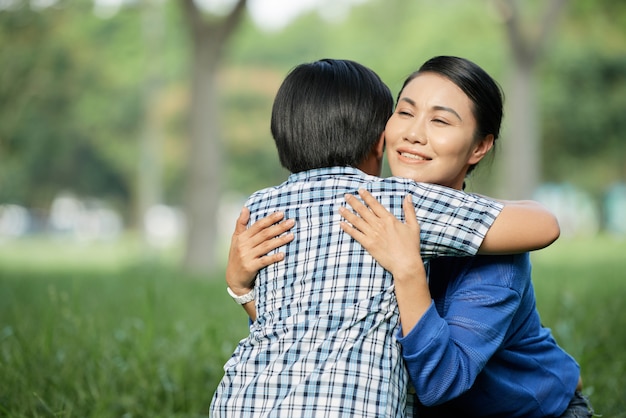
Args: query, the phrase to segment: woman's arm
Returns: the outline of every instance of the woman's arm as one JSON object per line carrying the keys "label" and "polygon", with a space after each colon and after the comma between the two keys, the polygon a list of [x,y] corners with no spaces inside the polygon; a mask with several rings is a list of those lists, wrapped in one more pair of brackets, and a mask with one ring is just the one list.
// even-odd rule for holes
{"label": "woman's arm", "polygon": [[[249,210],[244,206],[236,222],[235,230],[232,236],[226,271],[226,282],[235,295],[244,295],[254,288],[254,282],[258,271],[262,268],[284,259],[284,253],[280,252],[269,255],[267,253],[292,241],[294,237],[292,233],[285,233],[295,225],[294,220],[290,219],[280,222],[284,217],[283,213],[278,212],[270,215],[253,224],[250,228],[246,228],[250,215]],[[252,301],[242,305],[252,320],[256,319],[255,301]]]}
{"label": "woman's arm", "polygon": [[[495,257],[460,257],[475,266],[461,278],[447,277],[431,277],[431,280],[448,280],[461,283],[463,287],[454,293],[446,303],[448,314],[445,318],[440,316],[433,303],[419,251],[419,228],[410,198],[405,199],[403,206],[406,222],[402,223],[381,205],[368,193],[359,192],[365,204],[361,203],[356,197],[347,195],[346,200],[355,211],[340,207],[340,213],[347,222],[341,222],[342,229],[361,244],[383,267],[391,272],[394,278],[395,290],[401,321],[401,333],[398,338],[403,347],[403,356],[420,401],[426,405],[434,405],[457,397],[469,389],[489,358],[498,350],[520,303],[520,291],[501,284],[510,282],[525,283],[529,281],[509,279],[522,275],[529,277],[530,272],[526,254]],[[443,263],[443,259],[431,261]]]}
{"label": "woman's arm", "polygon": [[420,253],[420,231],[414,207],[410,195],[406,196],[403,202],[403,207],[406,223],[401,222],[377,202],[371,202],[372,196],[363,196],[366,202],[371,203],[370,210],[353,196],[348,194],[345,197],[348,202],[360,215],[359,217],[345,207],[340,207],[339,212],[347,221],[340,224],[342,229],[361,244],[379,263],[393,275],[396,297],[399,309],[402,332],[406,334],[416,325],[431,304],[431,296],[428,286],[425,269]]}
{"label": "woman's arm", "polygon": [[[496,353],[501,349],[508,330],[518,314],[528,306],[521,307],[520,291],[519,286],[507,286],[500,283],[508,280],[520,284],[529,280],[521,280],[520,275],[525,275],[527,253],[523,255],[490,256],[457,258],[461,268],[443,272],[438,271],[438,264],[444,264],[445,258],[433,260],[430,280],[434,283],[447,282],[444,311],[440,313],[433,303],[413,329],[399,337],[398,341],[402,346],[403,357],[418,397],[424,405],[431,406],[446,402],[459,396],[474,386],[476,379]],[[462,276],[449,277],[449,273]]]}
{"label": "woman's arm", "polygon": [[560,236],[560,227],[556,216],[538,202],[527,200],[525,201],[499,201],[505,205],[503,209],[492,225],[485,237],[479,250],[480,254],[496,254],[517,253],[536,250],[546,247],[553,243]]}

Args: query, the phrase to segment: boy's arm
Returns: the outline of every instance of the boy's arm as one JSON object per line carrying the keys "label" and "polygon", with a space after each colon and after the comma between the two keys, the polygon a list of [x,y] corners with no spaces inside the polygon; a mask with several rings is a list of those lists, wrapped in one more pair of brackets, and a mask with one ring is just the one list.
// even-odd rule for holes
{"label": "boy's arm", "polygon": [[554,214],[538,202],[527,200],[525,201],[499,201],[505,205],[500,214],[495,220],[485,237],[479,250],[480,254],[495,254],[516,253],[536,250],[550,246],[560,235],[560,227],[557,219]]}

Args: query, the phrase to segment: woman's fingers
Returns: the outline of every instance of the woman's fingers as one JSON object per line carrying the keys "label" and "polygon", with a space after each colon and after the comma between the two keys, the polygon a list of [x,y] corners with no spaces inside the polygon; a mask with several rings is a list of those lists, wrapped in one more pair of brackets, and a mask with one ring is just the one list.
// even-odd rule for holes
{"label": "woman's fingers", "polygon": [[[294,239],[294,233],[283,233],[293,227],[295,221],[291,220],[286,220],[280,224],[269,228],[264,231],[264,233],[268,234],[266,238],[260,242],[254,247],[258,255],[256,256],[261,256],[290,242]],[[273,232],[266,232],[271,231]]]}
{"label": "woman's fingers", "polygon": [[415,208],[412,202],[412,196],[409,194],[407,194],[404,199],[403,204],[403,208],[405,216],[405,223],[413,227],[416,227],[419,231],[419,222],[418,224]]}
{"label": "woman's fingers", "polygon": [[284,238],[283,234],[291,229],[295,224],[294,219],[288,219],[280,222],[284,217],[283,212],[277,212],[267,216],[254,223],[251,227],[241,234],[245,244],[253,248],[260,247],[261,250],[265,250],[265,253],[287,242],[291,241],[292,238],[286,241],[283,239],[277,242],[272,239],[279,237]]}
{"label": "woman's fingers", "polygon": [[364,189],[359,189],[358,193],[364,203],[360,202],[357,198],[349,194],[345,196],[347,203],[364,219],[371,222],[374,218],[384,218],[393,217],[393,215],[368,191]]}
{"label": "woman's fingers", "polygon": [[293,233],[287,233],[295,224],[294,220],[279,221],[284,218],[284,214],[279,212],[272,214],[254,223],[251,227],[246,229],[249,218],[249,210],[244,207],[236,223],[235,230],[232,236],[226,272],[226,280],[229,286],[234,289],[244,289],[251,288],[254,284],[254,280],[258,270],[276,262],[283,260],[285,256],[283,252],[268,255],[269,252],[288,243],[294,239]]}
{"label": "woman's fingers", "polygon": [[236,221],[235,228],[232,236],[236,236],[241,234],[245,232],[247,228],[247,224],[249,220],[250,214],[249,209],[244,206],[241,211]]}
{"label": "woman's fingers", "polygon": [[359,192],[364,201],[365,205],[353,196],[346,196],[346,200],[355,212],[345,207],[339,207],[340,214],[347,222],[340,222],[341,229],[358,242],[386,269],[394,274],[399,273],[409,277],[411,273],[417,271],[416,264],[420,266],[421,260],[419,252],[420,245],[419,234],[419,224],[416,218],[416,214],[411,195],[406,196],[403,201],[403,211],[406,218],[406,222],[401,221],[385,208],[368,192]]}
{"label": "woman's fingers", "polygon": [[383,205],[379,203],[375,197],[368,191],[364,189],[359,189],[358,193],[365,203],[371,212],[373,213],[378,217],[393,216]]}
{"label": "woman's fingers", "polygon": [[366,235],[361,232],[358,227],[358,226],[354,224],[359,222],[353,218],[359,218],[346,208],[340,207],[339,209],[340,213],[344,218],[347,222],[341,222],[340,226],[344,232],[345,232],[357,241],[362,242],[366,239]]}

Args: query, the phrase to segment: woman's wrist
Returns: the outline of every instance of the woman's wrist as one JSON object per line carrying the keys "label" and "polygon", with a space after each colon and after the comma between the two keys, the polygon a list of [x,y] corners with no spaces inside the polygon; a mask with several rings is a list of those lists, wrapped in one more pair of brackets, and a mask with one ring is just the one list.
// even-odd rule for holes
{"label": "woman's wrist", "polygon": [[234,301],[241,305],[244,305],[250,302],[254,301],[256,295],[255,293],[255,289],[250,290],[245,293],[241,294],[237,293],[234,291],[229,287],[227,287],[227,291],[230,296],[234,299]]}
{"label": "woman's wrist", "polygon": [[426,272],[423,264],[420,258],[418,258],[419,262],[404,266],[401,268],[397,268],[390,271],[394,278],[394,282],[399,283],[403,283],[412,282],[416,280],[426,283]]}
{"label": "woman's wrist", "polygon": [[236,284],[232,284],[227,281],[227,285],[230,290],[229,294],[230,293],[233,293],[238,296],[241,296],[247,294],[252,291],[254,290],[254,284],[253,282],[251,287],[238,285]]}

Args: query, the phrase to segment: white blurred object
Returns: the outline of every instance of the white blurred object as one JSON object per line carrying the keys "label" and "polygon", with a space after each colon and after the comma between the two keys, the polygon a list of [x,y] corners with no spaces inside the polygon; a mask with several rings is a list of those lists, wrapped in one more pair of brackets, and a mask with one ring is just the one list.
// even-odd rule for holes
{"label": "white blurred object", "polygon": [[92,199],[85,201],[79,199],[68,193],[61,193],[53,200],[50,211],[49,220],[50,231],[57,236],[67,236],[82,241],[109,241],[117,239],[123,231],[123,222],[121,216],[114,210],[106,207],[103,203],[96,199]]}
{"label": "white blurred object", "polygon": [[25,235],[28,231],[30,224],[30,216],[28,211],[26,208],[12,204],[7,204],[5,205],[0,205],[0,237],[15,238]]}
{"label": "white blurred object", "polygon": [[144,229],[146,234],[146,238],[149,244],[161,248],[168,247],[173,245],[179,241],[184,235],[186,222],[182,213],[179,209],[166,205],[160,204],[149,208],[144,217]]}
{"label": "white blurred object", "polygon": [[599,210],[595,202],[591,196],[582,190],[575,187],[569,184],[546,184],[539,187],[535,193],[534,199],[543,204],[554,213],[559,222],[562,236],[589,236],[596,235],[599,231],[601,223]]}
{"label": "white blurred object", "polygon": [[616,183],[609,188],[605,196],[604,205],[604,211],[607,231],[615,235],[622,236],[626,235],[626,184],[622,183]]}

